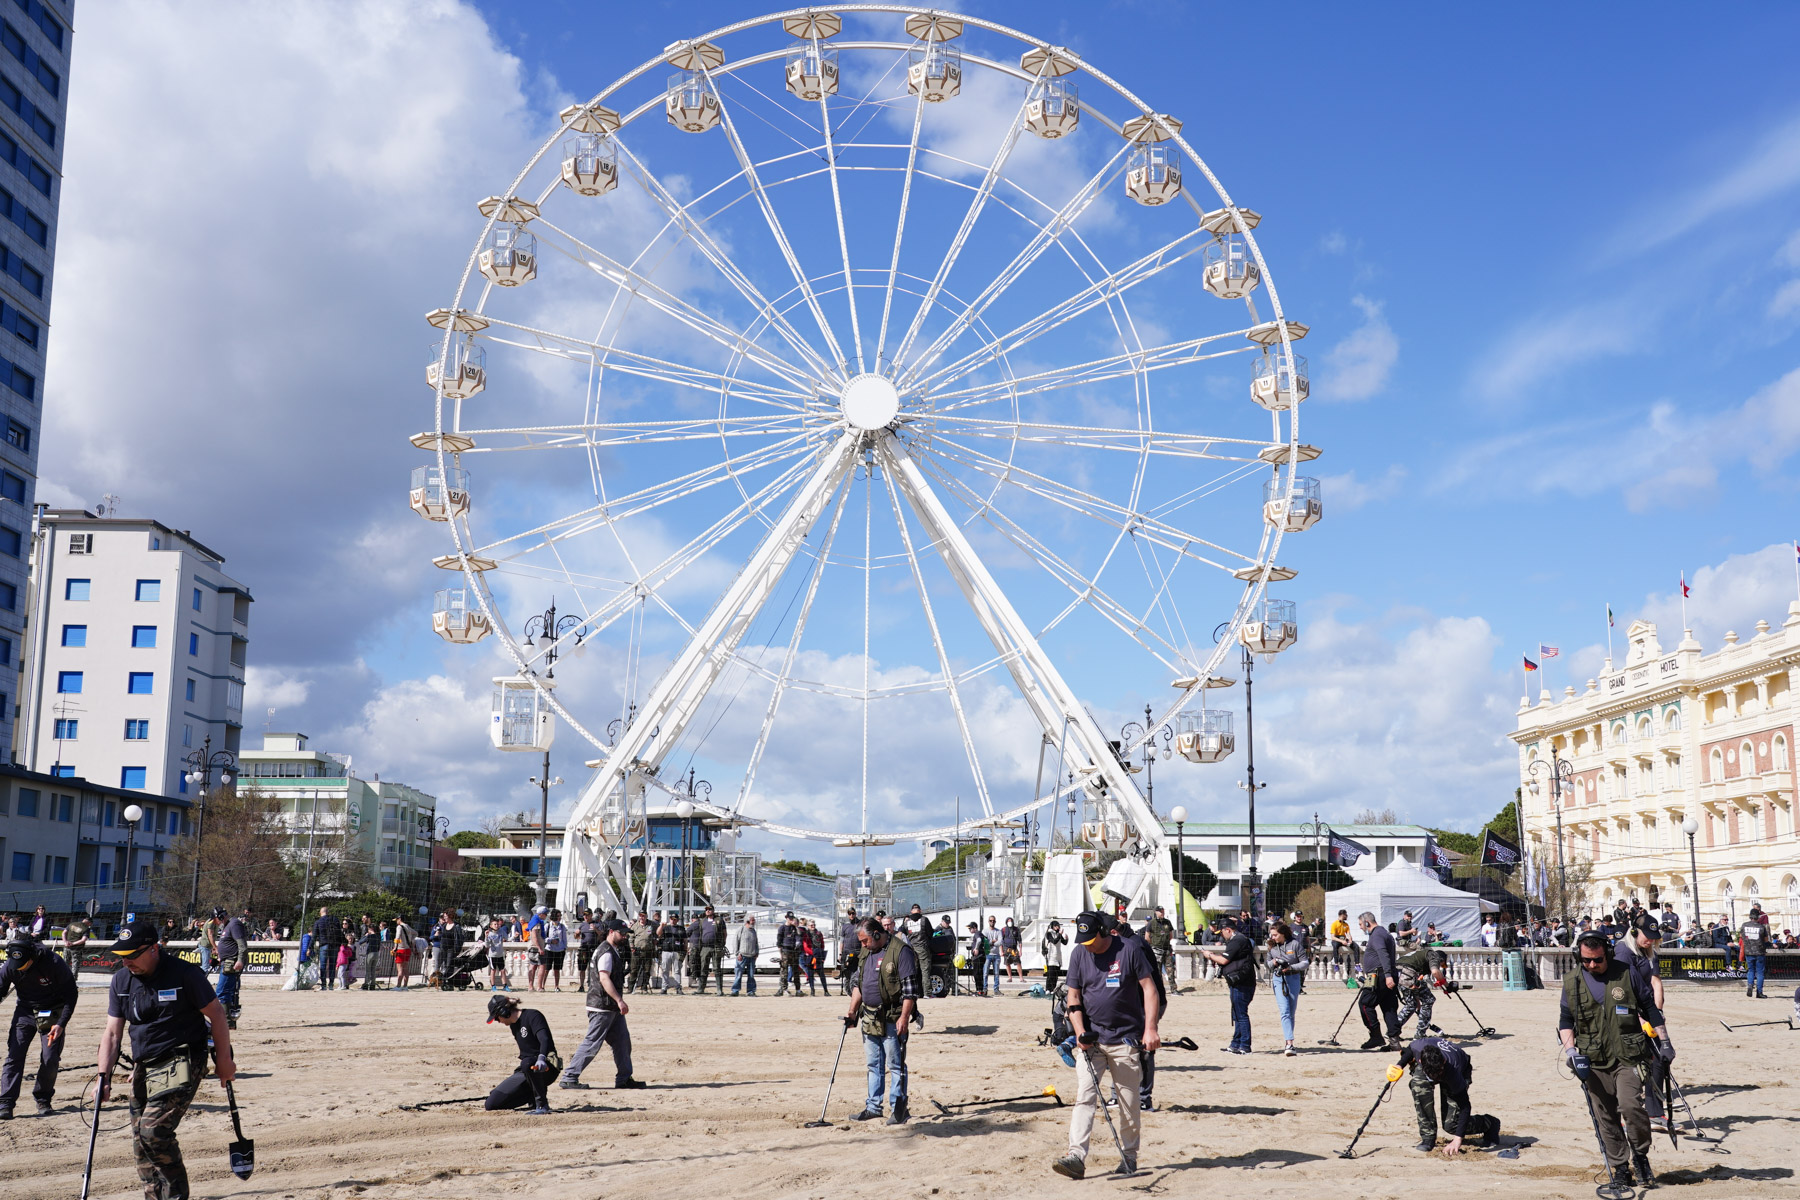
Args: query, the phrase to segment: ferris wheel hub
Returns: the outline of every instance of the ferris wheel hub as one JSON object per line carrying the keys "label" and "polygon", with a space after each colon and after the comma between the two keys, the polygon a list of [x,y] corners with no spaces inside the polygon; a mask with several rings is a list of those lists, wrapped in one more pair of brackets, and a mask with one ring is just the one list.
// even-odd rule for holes
{"label": "ferris wheel hub", "polygon": [[884,428],[891,424],[898,414],[900,403],[899,393],[891,380],[876,373],[862,373],[851,378],[840,393],[840,410],[849,428],[861,431],[870,431]]}

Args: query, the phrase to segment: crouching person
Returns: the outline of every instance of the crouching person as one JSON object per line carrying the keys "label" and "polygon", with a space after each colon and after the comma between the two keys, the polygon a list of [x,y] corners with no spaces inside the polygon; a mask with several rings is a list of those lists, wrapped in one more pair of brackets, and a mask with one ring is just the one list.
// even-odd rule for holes
{"label": "crouching person", "polygon": [[1410,1068],[1409,1086],[1414,1099],[1420,1137],[1416,1149],[1427,1154],[1435,1149],[1442,1116],[1442,1131],[1449,1136],[1442,1154],[1453,1159],[1460,1152],[1466,1137],[1473,1137],[1477,1146],[1494,1146],[1501,1126],[1496,1117],[1472,1114],[1470,1095],[1473,1065],[1465,1051],[1446,1038],[1417,1038],[1404,1048],[1390,1078],[1397,1079],[1399,1069]]}
{"label": "crouching person", "polygon": [[510,996],[492,996],[488,1004],[488,1024],[498,1022],[508,1027],[512,1033],[519,1053],[519,1066],[515,1072],[489,1093],[484,1104],[487,1110],[514,1109],[531,1105],[531,1115],[548,1115],[547,1087],[561,1063],[548,1023],[540,1011],[522,1008],[518,1000]]}

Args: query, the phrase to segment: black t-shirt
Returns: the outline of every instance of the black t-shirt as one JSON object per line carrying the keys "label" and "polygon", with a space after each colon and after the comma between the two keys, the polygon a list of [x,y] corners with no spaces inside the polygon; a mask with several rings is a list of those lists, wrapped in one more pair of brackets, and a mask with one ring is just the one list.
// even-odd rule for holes
{"label": "black t-shirt", "polygon": [[510,1030],[517,1046],[521,1068],[533,1066],[540,1055],[548,1055],[555,1052],[555,1044],[546,1019],[539,1010],[522,1009],[518,1020],[510,1025]]}
{"label": "black t-shirt", "polygon": [[202,1010],[215,1001],[216,995],[205,973],[196,965],[186,962],[167,950],[161,950],[157,967],[145,976],[134,975],[123,965],[113,975],[109,990],[108,1017],[123,1017],[131,1026],[132,1057],[139,1062],[159,1060],[182,1048],[205,1049],[209,1031]]}
{"label": "black t-shirt", "polygon": [[1229,987],[1253,987],[1256,981],[1253,943],[1244,933],[1233,933],[1225,942],[1222,950],[1228,960],[1220,970]]}
{"label": "black t-shirt", "polygon": [[1129,1039],[1142,1040],[1145,1026],[1144,996],[1140,980],[1155,977],[1156,970],[1141,942],[1113,937],[1105,951],[1096,953],[1088,947],[1078,945],[1071,952],[1066,984],[1078,990],[1085,1011],[1086,1028],[1097,1034],[1101,1045],[1119,1045]]}
{"label": "black t-shirt", "polygon": [[1454,1128],[1446,1131],[1457,1137],[1463,1136],[1471,1106],[1469,1098],[1473,1066],[1466,1052],[1446,1038],[1418,1038],[1402,1049],[1399,1066],[1407,1067],[1420,1060],[1426,1048],[1434,1046],[1442,1053],[1446,1067],[1443,1078],[1438,1083],[1444,1090],[1445,1095],[1455,1101],[1458,1110]]}
{"label": "black t-shirt", "polygon": [[231,918],[225,924],[218,934],[216,939],[218,956],[225,961],[235,958],[246,946],[248,939],[243,925],[239,919]]}

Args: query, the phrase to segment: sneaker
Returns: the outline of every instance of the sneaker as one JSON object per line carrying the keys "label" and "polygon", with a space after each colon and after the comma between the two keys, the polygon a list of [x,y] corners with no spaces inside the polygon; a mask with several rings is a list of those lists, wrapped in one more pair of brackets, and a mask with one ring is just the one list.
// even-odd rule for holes
{"label": "sneaker", "polygon": [[615,1088],[623,1090],[634,1090],[647,1088],[648,1083],[632,1078],[628,1078],[615,1084]]}
{"label": "sneaker", "polygon": [[38,1101],[36,1105],[36,1115],[40,1117],[53,1116],[56,1110],[54,1104],[48,1101]]}
{"label": "sneaker", "polygon": [[871,1111],[866,1108],[851,1116],[849,1120],[863,1122],[880,1120],[884,1117],[881,1111]]}
{"label": "sneaker", "polygon": [[567,1090],[589,1090],[592,1086],[575,1079],[569,1079],[565,1078],[559,1082],[558,1086],[562,1089]]}
{"label": "sneaker", "polygon": [[1666,1116],[1649,1118],[1649,1127],[1652,1135],[1668,1135],[1671,1131],[1670,1122]]}
{"label": "sneaker", "polygon": [[1053,1161],[1051,1169],[1056,1173],[1077,1181],[1082,1180],[1085,1175],[1085,1163],[1083,1159],[1074,1154],[1070,1153]]}
{"label": "sneaker", "polygon": [[1284,1052],[1284,1056],[1289,1057],[1293,1057],[1297,1056],[1297,1051],[1295,1047],[1292,1043],[1286,1045]]}
{"label": "sneaker", "polygon": [[552,1111],[547,1104],[540,1104],[531,1109],[528,1115],[538,1116],[545,1115],[550,1115]]}
{"label": "sneaker", "polygon": [[1146,1098],[1140,1098],[1140,1112],[1152,1112],[1157,1111],[1153,1100]]}
{"label": "sneaker", "polygon": [[1430,1153],[1435,1150],[1437,1142],[1436,1135],[1423,1138],[1415,1145],[1414,1149],[1422,1153]]}

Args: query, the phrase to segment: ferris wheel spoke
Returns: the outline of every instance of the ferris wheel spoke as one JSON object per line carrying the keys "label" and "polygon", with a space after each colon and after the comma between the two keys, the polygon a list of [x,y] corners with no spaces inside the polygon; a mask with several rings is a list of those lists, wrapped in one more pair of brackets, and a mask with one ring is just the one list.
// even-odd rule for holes
{"label": "ferris wheel spoke", "polygon": [[1245,330],[1207,335],[1161,346],[1130,351],[1082,363],[948,391],[939,389],[931,392],[935,412],[940,415],[969,407],[1036,394],[1091,385],[1150,372],[1257,351],[1254,345],[1233,345],[1225,349],[1211,349],[1215,344],[1234,338],[1242,340]]}
{"label": "ferris wheel spoke", "polygon": [[910,140],[895,235],[878,336],[876,362],[879,371],[886,358],[885,348],[902,247],[915,174],[925,105],[924,92],[921,88],[915,107],[914,120]]}
{"label": "ferris wheel spoke", "polygon": [[969,236],[1001,177],[1001,171],[1014,149],[1023,130],[1028,107],[1042,87],[1042,75],[1028,90],[981,182],[965,211],[961,224],[952,239],[947,252],[918,306],[905,334],[895,350],[894,362],[904,361],[968,241]]}
{"label": "ferris wheel spoke", "polygon": [[[1147,615],[1135,614],[1097,582],[1105,564],[1090,579],[1017,523],[987,503],[965,483],[923,458],[920,467],[983,519],[1003,537],[1038,563],[1043,570],[1072,593],[1071,607],[1085,603],[1174,671],[1186,658],[1176,645],[1158,635],[1148,624]],[[1071,609],[1066,609],[1039,631],[1040,637],[1061,622]]]}
{"label": "ferris wheel spoke", "polygon": [[[814,382],[803,370],[776,356],[745,334],[729,327],[688,302],[677,297],[635,269],[588,245],[576,236],[558,229],[541,216],[534,224],[551,230],[581,252],[573,256],[590,270],[618,288],[707,338],[731,353],[739,355],[808,395]],[[566,339],[588,345],[580,339]]]}
{"label": "ferris wheel spoke", "polygon": [[[952,452],[945,447],[953,440],[941,435],[933,440],[932,455],[955,463],[1114,528],[1144,538],[1204,564],[1229,573],[1256,564],[1257,559],[1188,532],[1140,512],[969,448],[957,445]],[[1210,551],[1235,562],[1215,560],[1203,551]]]}
{"label": "ferris wheel spoke", "polygon": [[[561,426],[462,428],[457,431],[477,440],[478,446],[464,454],[505,452],[522,449],[611,447],[644,444],[763,437],[806,432],[798,417],[790,414],[699,417],[692,420],[596,423]],[[489,444],[494,438],[521,438],[519,445],[499,446]]]}
{"label": "ferris wheel spoke", "polygon": [[[739,134],[732,113],[733,105],[726,104],[722,92],[716,88],[722,127],[772,236],[835,362],[837,374],[842,375],[847,371],[847,360],[829,323],[826,319],[806,272],[802,268],[749,152]],[[711,72],[705,74],[710,81]]]}
{"label": "ferris wheel spoke", "polygon": [[1110,450],[1175,457],[1258,463],[1256,452],[1269,446],[1269,441],[1220,437],[1163,430],[1110,427],[1092,427],[935,413],[921,419],[936,428],[947,426],[952,436],[1061,446],[1071,448]]}
{"label": "ferris wheel spoke", "polygon": [[797,331],[721,248],[687,206],[680,204],[669,190],[621,140],[614,138],[621,160],[629,164],[650,198],[662,209],[673,227],[681,232],[743,298],[754,307],[762,318],[816,374],[818,381],[830,379],[834,370],[807,340]]}
{"label": "ferris wheel spoke", "polygon": [[[953,381],[995,359],[1017,349],[1147,281],[1203,250],[1211,240],[1211,235],[1202,230],[1193,230],[1180,236],[1117,272],[1094,282],[1058,304],[1042,312],[982,347],[919,379],[919,385],[927,389]],[[920,370],[931,364],[923,361]]]}
{"label": "ferris wheel spoke", "polygon": [[1061,238],[1100,196],[1106,183],[1116,175],[1120,163],[1130,148],[1124,146],[1058,210],[1052,218],[1041,226],[1030,241],[912,362],[906,363],[901,378],[902,386],[920,382],[925,371],[1024,274],[1029,267]]}
{"label": "ferris wheel spoke", "polygon": [[[832,196],[838,241],[842,260],[845,289],[845,298],[850,320],[858,373],[865,373],[867,369],[854,286],[852,263],[847,240],[846,224],[837,161],[837,154],[829,105],[829,94],[821,89],[819,103],[825,153]],[[819,43],[816,37],[813,41],[814,52],[818,52]]]}
{"label": "ferris wheel spoke", "polygon": [[948,699],[952,708],[983,812],[991,818],[993,809],[985,777],[969,725],[953,665],[942,635],[905,515],[905,510],[895,487],[892,470],[885,470],[883,474],[900,537],[938,660]]}
{"label": "ferris wheel spoke", "polygon": [[801,642],[852,489],[840,483],[837,490],[838,499],[821,545],[807,586],[807,590],[786,648],[762,721],[757,739],[747,760],[745,773],[732,812],[737,814],[750,794],[782,699],[786,692]]}
{"label": "ferris wheel spoke", "polygon": [[[551,522],[512,535],[479,548],[477,552],[493,558],[515,557],[548,543],[572,538],[600,526],[613,525],[702,491],[738,479],[745,474],[808,455],[812,448],[809,434],[801,432],[783,440],[616,497]],[[519,549],[518,542],[540,538],[544,540]]]}

